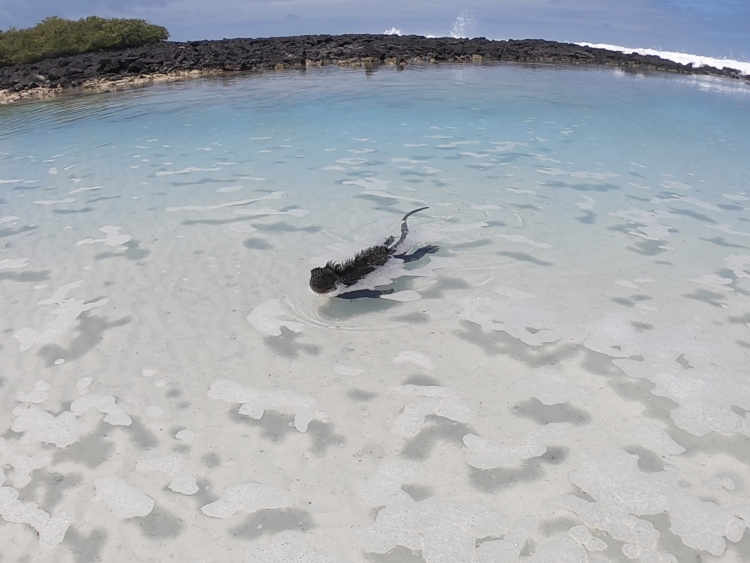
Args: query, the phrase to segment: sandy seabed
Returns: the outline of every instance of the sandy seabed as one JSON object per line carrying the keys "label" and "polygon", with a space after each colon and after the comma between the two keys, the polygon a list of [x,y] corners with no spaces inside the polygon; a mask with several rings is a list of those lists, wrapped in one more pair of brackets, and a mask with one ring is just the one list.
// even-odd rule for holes
{"label": "sandy seabed", "polygon": [[[292,78],[279,74],[161,85],[112,97],[94,95],[4,108],[14,130],[0,141],[0,291],[0,544],[9,558],[41,561],[335,562],[522,563],[743,561],[750,552],[748,483],[750,387],[747,374],[750,255],[746,241],[747,173],[733,151],[744,154],[742,93],[701,89],[686,81],[638,80],[614,73],[471,66],[425,67],[365,76],[359,71],[316,69]],[[310,269],[396,235],[404,212],[427,204],[430,208],[412,217],[405,249],[439,244],[440,252],[408,266],[395,260],[361,286],[393,288],[391,295],[352,302],[313,295],[306,285]],[[658,107],[666,97],[672,114]]]}

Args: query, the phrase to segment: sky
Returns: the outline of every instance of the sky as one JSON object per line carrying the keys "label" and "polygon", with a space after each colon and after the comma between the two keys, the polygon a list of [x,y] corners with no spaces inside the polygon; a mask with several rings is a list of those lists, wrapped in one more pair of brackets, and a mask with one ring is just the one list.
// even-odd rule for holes
{"label": "sky", "polygon": [[381,33],[394,26],[405,34],[449,36],[460,11],[475,23],[465,30],[465,34],[496,39],[516,39],[533,38],[575,42],[605,43],[629,47],[654,48],[746,61],[750,61],[750,0],[465,0],[459,4],[453,0],[97,0],[0,0],[0,29],[29,27],[52,15],[73,19],[91,15],[139,18],[167,27],[173,40],[221,39],[227,37],[263,37],[308,34]]}

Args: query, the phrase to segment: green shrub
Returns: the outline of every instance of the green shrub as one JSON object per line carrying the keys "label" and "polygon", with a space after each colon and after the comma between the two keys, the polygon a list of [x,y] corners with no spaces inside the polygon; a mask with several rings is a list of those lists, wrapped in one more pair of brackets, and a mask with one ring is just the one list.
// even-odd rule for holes
{"label": "green shrub", "polygon": [[160,42],[169,38],[169,33],[165,27],[154,25],[139,19],[108,19],[92,16],[74,21],[53,16],[47,18],[32,28],[22,29],[10,28],[6,31],[0,30],[0,66],[21,63],[29,63],[48,58],[77,54],[104,49],[122,49]]}

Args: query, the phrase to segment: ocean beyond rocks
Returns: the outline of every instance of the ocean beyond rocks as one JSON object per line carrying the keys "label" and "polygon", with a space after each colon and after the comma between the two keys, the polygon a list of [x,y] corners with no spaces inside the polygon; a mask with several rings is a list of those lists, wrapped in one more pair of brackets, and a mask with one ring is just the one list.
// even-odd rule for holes
{"label": "ocean beyond rocks", "polygon": [[613,66],[633,71],[659,71],[686,74],[709,75],[749,81],[739,70],[684,65],[654,56],[633,54],[542,40],[518,40],[496,41],[486,39],[428,38],[419,36],[357,35],[326,35],[249,39],[228,39],[211,41],[167,42],[119,51],[101,51],[0,68],[0,104],[27,98],[38,98],[56,95],[68,89],[81,87],[98,91],[114,90],[122,86],[216,74],[250,71],[276,70],[328,65],[353,66],[399,65],[459,62],[503,61],[507,62]]}

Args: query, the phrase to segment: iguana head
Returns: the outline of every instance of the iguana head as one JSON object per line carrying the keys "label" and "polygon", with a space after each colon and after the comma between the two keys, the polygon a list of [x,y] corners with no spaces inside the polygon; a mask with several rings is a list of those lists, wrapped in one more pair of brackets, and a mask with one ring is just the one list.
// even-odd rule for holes
{"label": "iguana head", "polygon": [[336,289],[339,279],[335,271],[327,265],[324,267],[317,267],[311,270],[311,275],[309,284],[312,290],[317,293],[322,294],[330,292]]}

